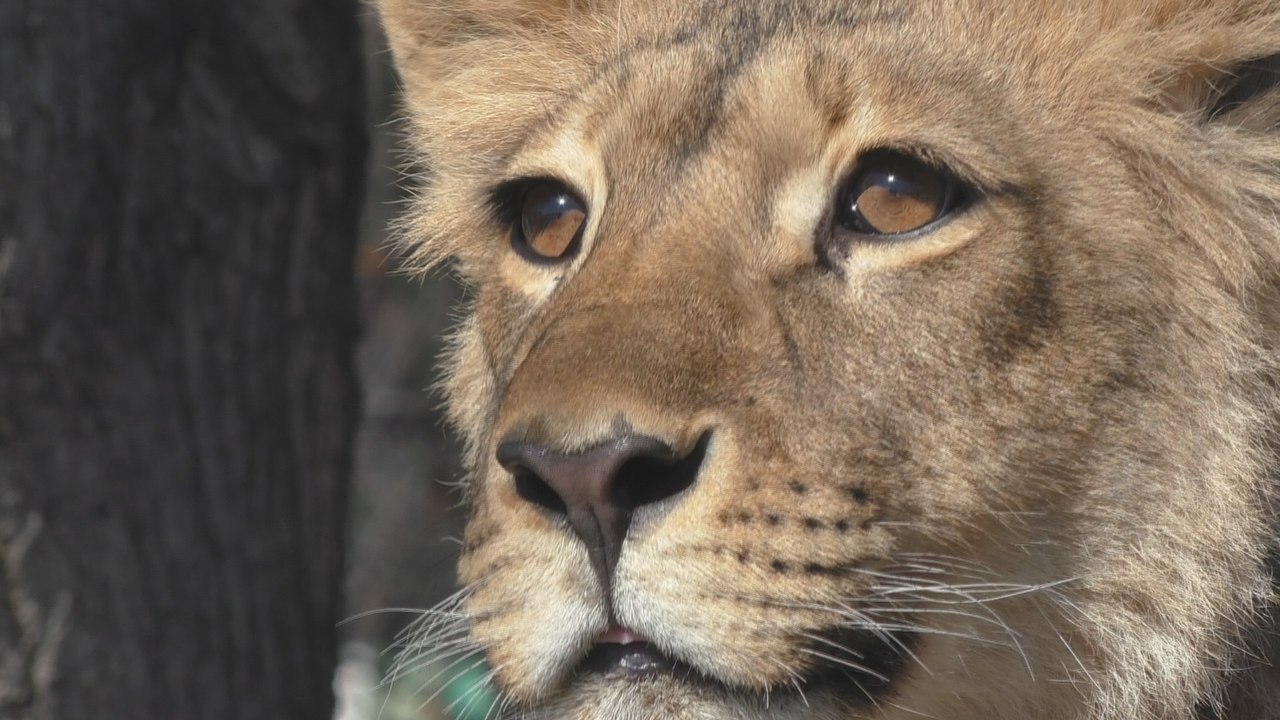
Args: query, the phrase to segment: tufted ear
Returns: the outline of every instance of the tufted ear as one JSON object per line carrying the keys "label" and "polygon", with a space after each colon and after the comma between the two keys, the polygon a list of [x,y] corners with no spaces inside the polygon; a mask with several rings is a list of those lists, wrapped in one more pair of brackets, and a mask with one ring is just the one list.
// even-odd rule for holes
{"label": "tufted ear", "polygon": [[1208,120],[1259,130],[1280,130],[1280,52],[1264,58],[1250,61],[1242,64],[1210,86],[1209,98],[1213,101],[1205,115]]}
{"label": "tufted ear", "polygon": [[545,110],[584,80],[592,58],[616,38],[614,8],[619,0],[373,0],[379,11],[401,80],[405,138],[415,164],[411,168],[428,181],[421,184],[413,212],[404,213],[399,232],[408,265],[425,270],[456,254],[453,244],[466,236],[475,216],[473,209],[487,202],[488,185],[499,168],[522,143],[530,127]]}
{"label": "tufted ear", "polygon": [[[561,29],[573,20],[599,11],[604,3],[597,0],[376,0],[386,33],[397,62],[403,71],[424,64],[433,65],[451,48],[484,38],[512,37]],[[453,61],[466,60],[454,57]]]}
{"label": "tufted ear", "polygon": [[1200,117],[1209,122],[1272,130],[1280,126],[1280,3],[1276,0],[1251,0],[1247,3],[1221,2],[1197,13],[1189,13],[1184,17],[1192,21],[1176,25],[1167,37],[1172,65],[1163,82],[1163,100],[1171,111]]}

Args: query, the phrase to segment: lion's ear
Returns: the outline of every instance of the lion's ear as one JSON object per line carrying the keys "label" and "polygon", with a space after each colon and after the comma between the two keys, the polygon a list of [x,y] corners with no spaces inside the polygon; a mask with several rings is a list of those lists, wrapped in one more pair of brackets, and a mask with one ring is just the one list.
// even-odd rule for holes
{"label": "lion's ear", "polygon": [[1184,16],[1184,21],[1168,28],[1163,38],[1172,67],[1163,74],[1163,99],[1168,108],[1174,112],[1201,116],[1205,121],[1271,130],[1280,126],[1280,0],[1253,0],[1249,3],[1225,2]]}
{"label": "lion's ear", "polygon": [[1212,102],[1205,115],[1208,120],[1261,130],[1280,130],[1280,52],[1266,57],[1244,63],[1211,85],[1210,98]]}
{"label": "lion's ear", "polygon": [[1186,63],[1165,79],[1160,95],[1162,104],[1175,113],[1200,117],[1204,122],[1231,125],[1266,131],[1280,129],[1280,52],[1265,56],[1226,62],[1219,60]]}
{"label": "lion's ear", "polygon": [[[376,0],[392,50],[402,71],[423,63],[432,64],[432,58],[449,49],[473,40],[542,32],[562,28],[578,17],[598,12],[604,3],[599,0]],[[452,58],[456,61],[466,58]]]}

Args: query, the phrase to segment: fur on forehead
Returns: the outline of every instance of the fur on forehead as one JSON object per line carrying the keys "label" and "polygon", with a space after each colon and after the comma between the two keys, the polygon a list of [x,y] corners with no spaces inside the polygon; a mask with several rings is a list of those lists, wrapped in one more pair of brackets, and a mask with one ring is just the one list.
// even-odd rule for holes
{"label": "fur on forehead", "polygon": [[1042,0],[932,0],[901,3],[890,0],[707,0],[703,2],[608,0],[377,0],[403,82],[410,144],[421,166],[429,169],[416,211],[405,216],[402,227],[411,266],[426,270],[455,255],[475,223],[484,191],[529,137],[530,127],[544,121],[543,115],[588,79],[593,67],[635,43],[701,26],[712,38],[722,37],[725,28],[764,28],[826,13],[890,11],[902,7],[900,23],[930,27],[929,36],[946,45],[940,51],[966,55],[1022,97],[1037,98],[1024,104],[1121,126],[1144,113],[1167,117],[1205,114],[1229,88],[1237,66],[1280,53],[1280,0],[1086,0],[1070,3]]}

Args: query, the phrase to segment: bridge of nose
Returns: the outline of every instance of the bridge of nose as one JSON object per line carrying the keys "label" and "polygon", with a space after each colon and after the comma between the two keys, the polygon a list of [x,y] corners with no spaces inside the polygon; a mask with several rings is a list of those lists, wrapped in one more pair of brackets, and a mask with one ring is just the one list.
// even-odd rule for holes
{"label": "bridge of nose", "polygon": [[[693,482],[710,434],[708,421],[724,403],[723,387],[731,386],[760,352],[760,338],[768,336],[771,316],[762,309],[759,296],[749,296],[739,284],[719,282],[731,263],[728,251],[708,249],[711,238],[684,231],[629,244],[617,236],[590,255],[523,335],[523,346],[515,352],[495,422],[498,437],[520,441],[499,448],[499,460],[515,477],[519,493],[522,471],[537,476],[543,489],[520,496],[559,513],[585,544],[602,587],[608,589],[635,508],[676,494]],[[552,493],[564,507],[553,509],[544,497]],[[585,444],[586,450],[566,453],[561,449]],[[688,454],[698,458],[687,468],[681,463]],[[650,463],[629,462],[644,456]],[[670,474],[661,465],[674,466]]]}

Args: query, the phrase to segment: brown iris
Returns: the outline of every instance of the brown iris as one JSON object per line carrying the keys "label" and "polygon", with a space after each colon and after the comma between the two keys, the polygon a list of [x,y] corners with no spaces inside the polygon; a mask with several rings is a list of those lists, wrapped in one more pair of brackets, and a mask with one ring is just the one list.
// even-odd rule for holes
{"label": "brown iris", "polygon": [[918,230],[941,218],[953,206],[954,184],[948,175],[916,159],[895,152],[880,152],[870,156],[861,163],[851,182],[840,197],[838,211],[840,224],[848,230],[867,235],[898,235]]}
{"label": "brown iris", "polygon": [[541,180],[530,184],[520,197],[519,218],[515,241],[517,249],[532,259],[540,261],[555,261],[570,258],[577,252],[587,215],[583,204],[563,185],[555,181]]}

